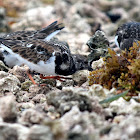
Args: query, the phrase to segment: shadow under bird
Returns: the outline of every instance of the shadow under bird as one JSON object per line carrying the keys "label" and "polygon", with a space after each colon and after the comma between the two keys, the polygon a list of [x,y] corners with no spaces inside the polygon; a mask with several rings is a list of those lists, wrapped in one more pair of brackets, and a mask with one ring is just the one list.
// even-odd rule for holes
{"label": "shadow under bird", "polygon": [[115,42],[118,47],[122,50],[129,50],[130,47],[132,47],[134,42],[140,41],[140,23],[138,22],[127,22],[129,23],[122,24],[117,30],[115,38]]}
{"label": "shadow under bird", "polygon": [[[88,61],[87,56],[85,56],[77,54],[71,54],[69,47],[66,43],[57,40],[52,38],[64,28],[63,24],[57,24],[57,21],[54,22],[48,26],[40,30],[34,31],[19,31],[8,34],[0,38],[0,48],[1,58],[5,63],[7,66],[12,67],[16,65],[20,65],[24,64],[28,65],[29,69],[38,73],[40,73],[40,78],[44,79],[48,79],[53,78],[61,81],[63,79],[70,79],[67,77],[63,77],[66,76],[71,75],[75,73],[76,71],[86,69],[90,69],[92,68],[88,65]],[[28,70],[27,74],[32,82],[36,84]],[[48,75],[46,77],[42,76],[44,75]]]}

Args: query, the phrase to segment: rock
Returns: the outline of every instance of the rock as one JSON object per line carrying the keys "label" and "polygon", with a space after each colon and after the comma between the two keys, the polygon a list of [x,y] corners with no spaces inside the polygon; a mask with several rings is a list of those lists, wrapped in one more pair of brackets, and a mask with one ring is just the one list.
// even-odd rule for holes
{"label": "rock", "polygon": [[134,139],[138,140],[140,138],[139,134],[140,126],[139,128],[140,124],[139,116],[135,116],[135,117],[132,115],[128,115],[130,116],[125,116],[118,125],[115,125],[111,130],[109,134],[108,139],[110,139],[110,140],[114,138],[115,135],[115,138],[120,139]]}
{"label": "rock", "polygon": [[23,111],[21,115],[20,123],[21,123],[27,126],[30,126],[34,124],[40,124],[43,120],[44,117],[42,113],[37,111],[33,109],[28,109],[24,111]]}
{"label": "rock", "polygon": [[86,70],[82,70],[84,71],[79,71],[72,75],[73,77],[74,82],[75,80],[76,85],[80,86],[88,80],[87,76],[88,78],[88,71]]}
{"label": "rock", "polygon": [[55,122],[49,122],[44,125],[35,125],[31,127],[29,133],[27,137],[27,140],[54,140],[52,139],[59,140],[65,140],[66,138],[65,139],[65,134],[63,130],[64,129],[60,129],[61,127],[58,122],[54,121]]}
{"label": "rock", "polygon": [[22,102],[24,103],[19,103],[17,104],[17,108],[21,111],[25,110],[26,109],[34,108],[35,106],[36,105],[32,102]]}
{"label": "rock", "polygon": [[46,93],[50,91],[50,89],[46,86],[40,87],[37,85],[31,85],[29,88],[29,94],[28,95],[30,99],[31,99],[37,95],[38,94],[48,94]]}
{"label": "rock", "polygon": [[53,140],[53,135],[49,127],[47,126],[39,125],[35,125],[31,127],[29,134],[27,138],[27,140]]}
{"label": "rock", "polygon": [[60,114],[62,115],[70,110],[71,110],[72,106],[76,106],[75,105],[79,106],[80,110],[83,111],[88,110],[86,111],[91,111],[92,109],[91,103],[86,96],[76,94],[71,91],[73,90],[64,90],[62,91],[53,91],[47,94],[47,102],[49,105],[53,105]]}
{"label": "rock", "polygon": [[68,87],[76,85],[75,84],[74,80],[72,78],[71,80],[69,79],[67,80],[62,81],[64,82],[58,81],[57,80],[57,84],[56,87],[61,90],[62,89],[64,88],[62,87]]}
{"label": "rock", "polygon": [[30,101],[29,96],[28,94],[30,94],[26,91],[21,91],[17,93],[16,94],[16,100],[18,103],[25,102],[29,102]]}
{"label": "rock", "polygon": [[108,23],[110,24],[104,24],[106,25],[102,26],[102,30],[105,31],[105,32],[107,36],[111,36],[115,35],[116,31],[118,27],[113,23]]}
{"label": "rock", "polygon": [[140,11],[138,7],[134,7],[136,8],[131,9],[129,12],[131,18],[135,21],[139,21],[140,19],[139,13]]}
{"label": "rock", "polygon": [[54,8],[51,6],[49,5],[45,7],[38,7],[32,8],[28,10],[27,11],[23,16],[23,17],[20,21],[20,22],[13,24],[12,27],[13,30],[21,30],[25,29],[25,27],[29,30],[38,29],[42,27],[46,26],[50,23],[51,19],[52,21],[56,20],[56,18],[53,13],[54,12]]}
{"label": "rock", "polygon": [[[69,25],[72,31],[76,33],[77,32],[79,32],[89,34],[91,32],[91,28],[89,24],[87,23],[88,21],[87,20],[83,18],[83,20],[78,14],[74,14],[72,18],[70,19],[68,19],[71,24]],[[67,15],[70,16],[72,15]]]}
{"label": "rock", "polygon": [[[110,18],[112,18],[112,20],[113,20],[113,18],[115,19],[116,16],[116,21],[113,21],[113,24],[114,22],[118,22],[119,23],[123,21],[124,22],[126,20],[126,21],[129,20],[129,17],[127,11],[124,8],[121,7],[120,8],[114,8],[109,11],[108,12],[107,14],[109,16],[110,15]],[[112,16],[112,17],[111,17]]]}
{"label": "rock", "polygon": [[100,49],[98,48],[107,49],[109,46],[109,42],[104,32],[99,30],[97,31],[96,31],[94,35],[88,40],[87,44],[91,50]]}
{"label": "rock", "polygon": [[[76,4],[74,1],[74,3],[70,1],[69,2],[61,0],[57,0],[59,1],[56,1],[56,6],[57,4],[56,10],[57,14],[63,18],[68,24],[69,22],[69,26],[72,30],[76,30],[82,33],[84,32],[90,34],[93,27],[93,26],[91,27],[88,23],[88,22],[90,18],[93,22],[104,23],[109,22],[109,18],[102,12],[96,8],[94,7],[100,7],[98,2],[94,1],[84,1],[84,0],[76,2]],[[69,18],[70,17],[72,18]]]}
{"label": "rock", "polygon": [[90,64],[94,61],[100,59],[100,57],[104,57],[108,51],[109,43],[108,39],[106,38],[108,37],[106,37],[104,32],[97,30],[99,31],[96,31],[94,35],[88,40],[87,44],[91,50],[91,52],[88,56],[88,60]]}
{"label": "rock", "polygon": [[100,58],[100,59],[92,62],[92,66],[93,70],[94,70],[103,66],[104,64],[104,62],[102,58]]}
{"label": "rock", "polygon": [[16,122],[17,116],[16,104],[15,97],[13,96],[4,96],[6,97],[1,97],[0,100],[0,115],[3,119],[3,121],[8,122],[12,122],[10,123],[15,122]]}
{"label": "rock", "polygon": [[104,22],[109,22],[109,18],[102,12],[89,3],[88,4],[88,0],[86,3],[80,3],[80,2],[75,4],[77,12],[78,12],[81,17],[86,17],[87,18],[88,17],[96,19],[96,21],[100,21],[101,23]]}
{"label": "rock", "polygon": [[90,89],[89,89],[92,96],[95,96],[96,95],[100,97],[101,98],[106,97],[109,91],[109,90],[106,89],[101,86],[102,85],[96,84],[92,84],[94,85],[90,86]]}
{"label": "rock", "polygon": [[[3,71],[8,72],[9,68],[6,66],[5,65],[1,60],[0,62],[0,71]],[[1,56],[0,55],[0,57],[1,57]]]}
{"label": "rock", "polygon": [[64,130],[64,129],[61,124],[59,120],[56,120],[44,119],[43,125],[48,126],[50,128],[53,135],[53,139],[56,140],[66,140],[66,136],[67,136],[65,131]]}
{"label": "rock", "polygon": [[75,136],[76,138],[76,133],[77,135],[77,139],[83,137],[85,137],[84,140],[88,139],[92,137],[92,139],[95,138],[95,139],[99,139],[99,131],[95,129],[97,127],[103,124],[99,123],[99,121],[100,123],[102,119],[101,115],[99,118],[99,116],[97,117],[95,113],[83,112],[82,112],[78,109],[79,108],[75,106],[71,109],[72,110],[64,114],[60,120],[62,125],[62,126],[66,132],[69,132],[69,140],[72,136],[73,134],[73,140]]}
{"label": "rock", "polygon": [[27,80],[27,76],[28,77],[26,73],[28,73],[26,71],[28,70],[28,66],[24,65],[23,67],[18,66],[14,66],[13,68],[9,70],[9,73],[11,73],[15,75],[19,80],[21,83],[25,81],[26,78]]}
{"label": "rock", "polygon": [[118,114],[138,114],[136,113],[140,112],[140,104],[133,99],[132,98],[129,102],[125,101],[122,97],[118,99],[119,100],[114,101],[111,103],[110,104],[109,108],[113,111],[111,112],[116,112]]}
{"label": "rock", "polygon": [[33,101],[36,103],[44,103],[46,100],[46,96],[43,94],[37,94],[36,96],[32,98],[32,102]]}
{"label": "rock", "polygon": [[17,130],[8,126],[3,126],[5,125],[0,124],[0,139],[3,140],[7,140],[5,139],[10,140],[18,140],[18,135]]}
{"label": "rock", "polygon": [[[70,47],[70,49],[72,53],[85,54],[85,52],[86,52],[90,51],[88,50],[88,46],[86,44],[87,40],[91,37],[86,33],[83,33],[83,32],[79,34],[76,34],[76,37],[73,32],[75,31],[71,32],[73,31],[67,27],[64,29],[65,31],[64,33],[62,29],[61,34],[59,34],[58,38],[61,40],[66,40],[68,43]],[[78,32],[77,30],[76,32]]]}
{"label": "rock", "polygon": [[7,92],[11,92],[16,93],[19,89],[18,85],[20,84],[20,83],[17,77],[8,73],[4,72],[5,71],[0,71],[0,90],[1,94]]}
{"label": "rock", "polygon": [[90,97],[92,96],[88,96],[89,94],[88,95],[88,90],[83,88],[79,88],[67,87],[68,88],[63,88],[63,90],[61,91],[58,90],[49,92],[46,97],[47,97],[47,104],[49,105],[53,105],[55,107],[56,111],[60,113],[62,115],[63,115],[67,112],[70,111],[73,106],[78,106],[81,112],[85,111],[92,112],[94,110],[95,112],[102,113],[102,109],[100,105],[98,104],[98,100],[96,101],[92,98]]}
{"label": "rock", "polygon": [[30,86],[33,84],[31,81],[28,80],[22,83],[21,84],[21,89],[24,91],[29,91]]}
{"label": "rock", "polygon": [[16,123],[17,124],[5,123],[0,123],[0,139],[3,140],[27,140],[27,135],[29,130],[30,129],[26,127]]}

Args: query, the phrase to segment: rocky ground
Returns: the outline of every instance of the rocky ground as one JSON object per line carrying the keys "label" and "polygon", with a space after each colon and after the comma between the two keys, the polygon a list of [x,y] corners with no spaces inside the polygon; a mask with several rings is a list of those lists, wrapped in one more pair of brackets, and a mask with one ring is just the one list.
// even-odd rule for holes
{"label": "rocky ground", "polygon": [[[41,80],[38,75],[34,75],[34,78],[37,83],[44,83],[48,86],[41,87],[32,84],[26,74],[27,66],[16,66],[13,68],[9,68],[0,61],[0,140],[140,140],[140,104],[138,99],[132,98],[128,101],[121,97],[121,98],[110,103],[100,104],[100,101],[117,93],[117,89],[114,88],[110,90],[106,89],[100,85],[96,84],[89,86],[88,81],[88,71],[85,70],[78,72],[71,76],[73,80],[67,80],[63,82],[52,80]],[[65,24],[65,28],[61,33],[57,35],[58,39],[68,42],[72,53],[90,54],[90,50],[86,43],[94,34],[99,29],[104,31],[110,43],[110,47],[117,49],[113,40],[116,30],[120,24],[130,21],[140,21],[139,10],[140,2],[137,0],[116,0],[118,1],[112,0],[59,0],[54,1],[52,0],[29,0],[31,1],[23,0],[2,0],[0,3],[1,6],[0,11],[0,27],[1,37],[4,33],[20,30],[33,30],[42,28],[56,20]],[[102,58],[98,61],[92,63],[93,67],[103,64]]]}

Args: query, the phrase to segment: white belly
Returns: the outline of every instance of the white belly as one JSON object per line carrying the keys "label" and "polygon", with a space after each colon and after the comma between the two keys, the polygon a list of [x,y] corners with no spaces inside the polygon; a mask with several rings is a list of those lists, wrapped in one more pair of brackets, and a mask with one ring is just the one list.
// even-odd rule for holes
{"label": "white belly", "polygon": [[9,67],[12,67],[16,65],[20,65],[24,64],[29,65],[27,66],[31,69],[29,70],[33,70],[41,74],[48,75],[56,75],[55,72],[55,60],[56,56],[55,58],[54,54],[46,61],[48,62],[40,61],[36,64],[32,63],[33,62],[28,61],[20,56],[20,55],[15,53],[10,49],[4,45],[2,44],[0,45],[1,49],[1,53],[2,51],[2,49],[7,51],[8,52],[9,52],[8,56],[7,54],[3,54],[4,56],[4,60]]}

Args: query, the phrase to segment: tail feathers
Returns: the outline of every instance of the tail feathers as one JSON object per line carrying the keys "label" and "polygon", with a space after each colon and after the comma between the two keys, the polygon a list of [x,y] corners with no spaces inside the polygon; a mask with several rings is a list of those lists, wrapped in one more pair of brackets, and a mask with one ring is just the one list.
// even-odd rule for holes
{"label": "tail feathers", "polygon": [[51,33],[57,30],[61,30],[65,27],[64,26],[62,23],[58,24],[57,25],[57,21],[54,22],[48,26],[40,30],[39,33],[45,33],[49,35]]}
{"label": "tail feathers", "polygon": [[39,31],[39,33],[45,33],[46,34],[46,38],[43,40],[48,41],[54,36],[61,31],[64,27],[64,25],[62,23],[58,24],[57,25],[57,21],[54,22],[48,26]]}

